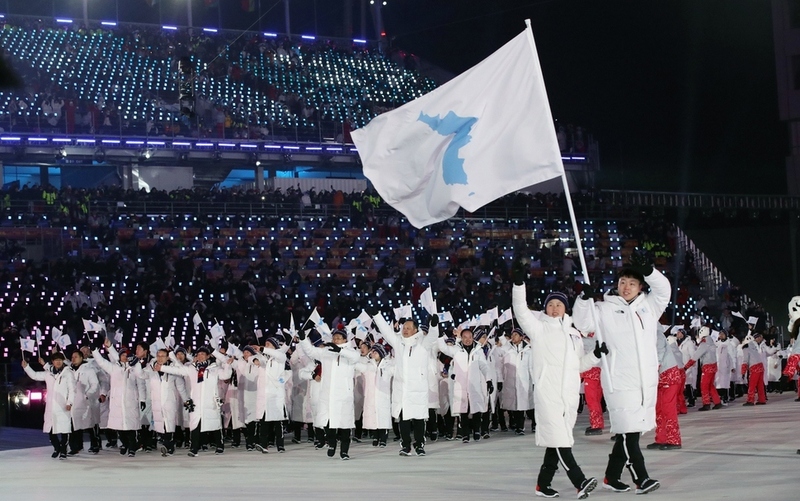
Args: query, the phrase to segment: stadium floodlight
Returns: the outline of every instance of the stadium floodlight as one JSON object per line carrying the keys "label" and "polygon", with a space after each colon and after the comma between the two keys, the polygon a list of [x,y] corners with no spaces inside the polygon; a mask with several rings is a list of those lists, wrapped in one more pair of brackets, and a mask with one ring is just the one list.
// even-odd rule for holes
{"label": "stadium floodlight", "polygon": [[368,42],[364,39],[353,39],[353,42],[356,43],[362,44],[366,44]]}
{"label": "stadium floodlight", "polygon": [[316,38],[315,36],[309,35],[301,35],[301,38],[308,40],[315,40]]}
{"label": "stadium floodlight", "polygon": [[279,36],[276,33],[266,32],[265,31],[264,36],[269,37],[274,37],[272,38]]}
{"label": "stadium floodlight", "polygon": [[56,20],[57,23],[66,24],[70,24],[74,21],[72,19],[58,18]]}
{"label": "stadium floodlight", "polygon": [[161,27],[163,28],[161,29],[168,30],[174,31],[178,29],[176,26],[165,25]]}
{"label": "stadium floodlight", "polygon": [[105,26],[114,27],[118,26],[116,22],[108,21],[103,21],[102,20],[101,25]]}
{"label": "stadium floodlight", "polygon": [[214,28],[203,28],[204,33],[205,32],[212,33],[218,33],[218,29]]}

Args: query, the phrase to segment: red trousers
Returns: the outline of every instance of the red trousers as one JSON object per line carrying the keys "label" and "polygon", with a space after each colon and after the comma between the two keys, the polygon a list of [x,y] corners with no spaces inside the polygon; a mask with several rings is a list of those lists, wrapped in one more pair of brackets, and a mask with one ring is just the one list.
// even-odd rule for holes
{"label": "red trousers", "polygon": [[800,364],[800,354],[792,354],[788,359],[787,364],[782,374],[786,376],[790,381],[798,371],[798,364]]}
{"label": "red trousers", "polygon": [[717,363],[705,364],[702,366],[701,385],[701,392],[703,405],[709,405],[713,402],[715,405],[721,402],[719,395],[715,386],[715,378],[717,371]]}
{"label": "red trousers", "polygon": [[581,374],[584,380],[584,394],[587,406],[589,410],[590,426],[597,429],[604,429],[604,421],[601,402],[603,395],[600,379],[600,367],[595,367]]}
{"label": "red trousers", "polygon": [[755,403],[755,394],[758,393],[758,402],[762,403],[766,403],[766,396],[764,382],[764,366],[760,362],[759,364],[751,365],[749,369],[749,378],[747,402],[751,403]]}
{"label": "red trousers", "polygon": [[686,373],[684,370],[680,370],[680,374],[681,380],[680,384],[681,386],[681,390],[679,393],[677,400],[677,405],[679,414],[687,414],[688,412],[685,395],[686,379]]}
{"label": "red trousers", "polygon": [[683,392],[685,376],[682,370],[678,367],[674,367],[665,371],[659,375],[659,380],[656,407],[656,421],[655,442],[660,444],[681,445],[681,438],[678,420],[678,398]]}

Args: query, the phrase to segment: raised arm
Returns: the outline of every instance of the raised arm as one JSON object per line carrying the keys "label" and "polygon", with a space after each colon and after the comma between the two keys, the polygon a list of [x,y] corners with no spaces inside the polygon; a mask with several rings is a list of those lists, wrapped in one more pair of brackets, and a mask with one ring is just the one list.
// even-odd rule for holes
{"label": "raised arm", "polygon": [[100,353],[99,349],[94,349],[92,353],[93,353],[93,358],[97,364],[102,370],[110,375],[113,372],[114,364],[104,358]]}
{"label": "raised arm", "polygon": [[447,345],[445,336],[438,339],[438,347],[439,351],[452,358],[454,357],[459,350],[455,345]]}
{"label": "raised arm", "polygon": [[177,365],[163,365],[160,367],[160,371],[169,374],[185,376],[191,376],[196,371],[190,366],[184,366],[179,364]]}
{"label": "raised arm", "polygon": [[377,313],[373,318],[374,322],[382,336],[391,347],[396,351],[400,349],[400,339],[391,326],[386,321],[381,313]]}
{"label": "raised arm", "polygon": [[542,328],[541,321],[529,310],[526,298],[526,288],[524,284],[522,285],[514,285],[512,289],[512,301],[513,313],[523,331],[532,339],[541,332]]}
{"label": "raised arm", "polygon": [[280,363],[285,363],[287,358],[285,352],[281,349],[263,348],[263,353],[271,357]]}
{"label": "raised arm", "polygon": [[38,381],[45,381],[46,372],[42,371],[34,371],[27,363],[24,367],[25,373],[32,379]]}
{"label": "raised arm", "polygon": [[654,269],[650,274],[644,278],[651,290],[647,293],[647,301],[655,312],[655,317],[659,317],[666,309],[669,303],[671,296],[671,285],[668,279],[658,270]]}

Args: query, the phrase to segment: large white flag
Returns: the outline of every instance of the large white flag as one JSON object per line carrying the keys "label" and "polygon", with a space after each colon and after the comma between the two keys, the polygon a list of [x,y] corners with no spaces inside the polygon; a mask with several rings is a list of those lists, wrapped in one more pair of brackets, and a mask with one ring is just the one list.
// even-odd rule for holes
{"label": "large white flag", "polygon": [[368,125],[351,133],[363,164],[363,171],[384,200],[406,216],[411,224],[419,228],[447,219],[456,214],[460,206],[471,212],[506,194],[562,175],[563,165],[532,32],[529,27],[482,62],[435,90],[392,111],[377,116]]}

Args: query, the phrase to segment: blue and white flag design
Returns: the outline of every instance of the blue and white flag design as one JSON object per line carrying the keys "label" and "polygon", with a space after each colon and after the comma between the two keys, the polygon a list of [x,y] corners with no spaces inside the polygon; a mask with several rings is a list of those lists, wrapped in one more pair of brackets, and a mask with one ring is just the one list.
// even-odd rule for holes
{"label": "blue and white flag design", "polygon": [[563,175],[563,165],[532,33],[530,27],[482,62],[435,90],[395,110],[379,115],[352,135],[362,161],[364,173],[385,201],[404,214],[414,226],[419,228],[453,217],[461,206],[471,212],[506,194]]}

